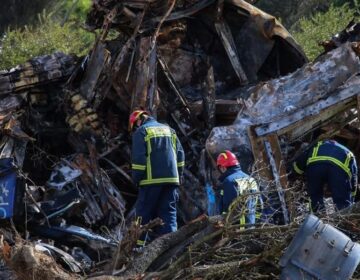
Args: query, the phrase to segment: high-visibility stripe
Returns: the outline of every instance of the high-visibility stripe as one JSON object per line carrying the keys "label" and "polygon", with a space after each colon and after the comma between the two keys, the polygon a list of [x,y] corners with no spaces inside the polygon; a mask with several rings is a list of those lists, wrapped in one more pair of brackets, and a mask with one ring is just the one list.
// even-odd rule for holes
{"label": "high-visibility stripe", "polygon": [[146,132],[145,141],[152,139],[150,138],[165,137],[172,137],[172,134],[170,128],[166,127],[160,127],[156,126],[158,127],[149,127],[145,128]]}
{"label": "high-visibility stripe", "polygon": [[312,157],[316,157],[318,153],[318,151],[323,142],[321,141],[319,141],[317,145],[313,150]]}
{"label": "high-visibility stripe", "polygon": [[142,170],[142,171],[146,169],[146,166],[144,165],[132,164],[132,169],[137,170]]}
{"label": "high-visibility stripe", "polygon": [[335,164],[344,170],[348,175],[349,177],[353,176],[351,174],[350,168],[343,163],[339,160],[335,158],[327,156],[317,156],[308,159],[307,164],[309,164],[320,161],[329,161]]}
{"label": "high-visibility stripe", "polygon": [[245,215],[242,215],[240,218],[240,225],[245,225],[246,224],[246,220]]}
{"label": "high-visibility stripe", "polygon": [[300,175],[304,173],[305,172],[298,167],[296,162],[294,162],[293,165],[293,167],[296,173],[300,174]]}
{"label": "high-visibility stripe", "polygon": [[137,225],[141,225],[142,219],[142,217],[140,216],[138,216],[135,221],[136,226]]}
{"label": "high-visibility stripe", "polygon": [[179,183],[179,179],[177,177],[175,178],[163,178],[151,179],[141,180],[139,185],[141,186],[146,185],[161,183]]}
{"label": "high-visibility stripe", "polygon": [[347,155],[346,159],[344,163],[337,159],[333,157],[327,156],[318,156],[318,151],[323,142],[321,140],[316,147],[314,149],[311,157],[307,160],[307,165],[311,163],[317,162],[320,161],[329,161],[333,163],[343,169],[348,175],[350,178],[352,175],[349,166],[350,161],[353,156],[354,155],[350,152],[347,153]]}
{"label": "high-visibility stripe", "polygon": [[245,226],[246,222],[246,219],[244,213],[240,218],[239,222],[240,228],[238,229],[242,230],[240,231],[245,230],[244,224]]}
{"label": "high-visibility stripe", "polygon": [[236,185],[237,183],[237,188],[238,196],[244,194],[244,192],[257,191],[258,191],[258,187],[256,182],[252,177],[248,178],[244,177],[246,178],[235,179]]}
{"label": "high-visibility stripe", "polygon": [[[151,144],[150,139],[145,139],[145,141],[147,145],[147,152],[146,165],[147,175],[147,179],[151,179],[152,177],[151,160],[151,156],[150,158],[151,152]],[[140,183],[141,185],[141,182]]]}
{"label": "high-visibility stripe", "polygon": [[136,244],[139,246],[144,246],[145,245],[145,241],[143,240],[137,240]]}
{"label": "high-visibility stripe", "polygon": [[353,156],[354,155],[350,152],[348,152],[347,155],[347,157],[344,164],[346,165],[344,166],[349,166],[350,161]]}
{"label": "high-visibility stripe", "polygon": [[[176,134],[172,133],[171,139],[172,141],[172,147],[173,157],[175,161],[176,163],[178,159],[177,158],[176,143]],[[179,177],[178,170],[177,168],[175,171],[176,173],[176,177]]]}
{"label": "high-visibility stripe", "polygon": [[[154,127],[149,127],[145,128],[146,130],[146,135],[144,139],[147,145],[146,171],[147,175],[145,180],[141,180],[139,186],[160,183],[179,183],[178,173],[176,177],[168,178],[161,178],[153,179],[152,176],[151,153],[151,138],[170,137],[171,139],[172,147],[172,151],[174,155],[174,160],[177,161],[176,144],[176,134],[172,133],[170,127],[161,127],[158,126]],[[185,162],[179,162],[176,167],[181,167],[185,166]]]}
{"label": "high-visibility stripe", "polygon": [[172,133],[171,137],[172,139],[172,145],[175,152],[176,150],[176,134]]}
{"label": "high-visibility stripe", "polygon": [[[259,199],[259,195],[256,195],[255,208],[255,220],[259,220],[261,217],[262,212],[263,208],[261,204],[261,202],[261,200],[260,200]],[[259,207],[258,203],[259,205],[260,204],[260,207]],[[260,211],[258,211],[259,209],[260,208]],[[260,202],[260,203],[259,202],[260,201]]]}

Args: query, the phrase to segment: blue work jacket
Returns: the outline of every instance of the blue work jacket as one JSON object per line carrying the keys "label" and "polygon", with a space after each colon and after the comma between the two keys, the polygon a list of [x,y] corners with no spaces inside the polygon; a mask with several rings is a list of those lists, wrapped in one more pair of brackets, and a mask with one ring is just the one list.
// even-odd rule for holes
{"label": "blue work jacket", "polygon": [[[220,198],[219,207],[220,213],[225,213],[228,211],[229,207],[234,200],[239,196],[251,193],[255,193],[259,191],[256,181],[251,177],[245,173],[241,171],[240,167],[236,166],[227,169],[227,170],[219,179],[221,183],[220,194]],[[248,197],[246,203],[247,211],[247,215],[241,218],[242,219],[241,223],[255,223],[255,215],[259,207],[261,200],[259,193],[258,195]]]}
{"label": "blue work jacket", "polygon": [[163,184],[179,185],[179,177],[182,176],[183,170],[185,163],[185,155],[181,144],[174,130],[168,126],[157,122],[154,118],[148,117],[143,124],[132,134],[132,176],[134,183],[140,186]]}
{"label": "blue work jacket", "polygon": [[293,168],[296,173],[301,174],[305,173],[307,165],[313,164],[319,162],[327,162],[336,166],[348,175],[351,181],[352,187],[357,187],[357,165],[356,160],[353,154],[349,149],[344,146],[333,140],[326,140],[324,141],[320,141],[313,147],[301,155],[293,164]]}

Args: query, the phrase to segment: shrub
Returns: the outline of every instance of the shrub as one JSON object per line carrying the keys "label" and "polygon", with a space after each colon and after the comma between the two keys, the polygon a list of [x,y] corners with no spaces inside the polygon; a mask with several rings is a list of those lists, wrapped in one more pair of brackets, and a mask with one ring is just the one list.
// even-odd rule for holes
{"label": "shrub", "polygon": [[303,18],[296,23],[290,30],[290,31],[294,37],[302,47],[310,60],[314,59],[324,50],[319,44],[319,42],[329,39],[333,35],[344,29],[353,18],[357,10],[351,7],[347,4],[340,6],[331,5],[326,12],[320,12],[315,14],[309,18]]}
{"label": "shrub", "polygon": [[63,26],[57,21],[48,16],[43,15],[39,17],[39,23],[35,26],[26,26],[20,29],[8,30],[3,36],[0,42],[1,46],[0,61],[0,69],[6,69],[19,64],[23,63],[33,57],[52,53],[56,51],[61,51],[68,54],[73,53],[77,55],[83,55],[87,53],[94,39],[94,35],[91,33],[84,30],[77,25],[71,22],[66,22]]}

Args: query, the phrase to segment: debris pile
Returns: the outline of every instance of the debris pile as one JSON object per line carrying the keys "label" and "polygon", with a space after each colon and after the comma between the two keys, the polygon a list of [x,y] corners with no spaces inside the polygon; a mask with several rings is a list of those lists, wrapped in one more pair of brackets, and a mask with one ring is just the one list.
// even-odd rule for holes
{"label": "debris pile", "polygon": [[[147,272],[144,278],[181,279],[201,277],[214,279],[225,273],[265,279],[279,275],[278,259],[298,227],[294,196],[290,195],[285,163],[295,156],[297,140],[305,138],[313,141],[325,136],[330,137],[345,129],[352,147],[360,148],[358,128],[352,124],[358,118],[359,46],[356,40],[360,33],[354,23],[332,40],[324,43],[327,52],[310,65],[301,49],[276,19],[242,0],[158,1],[153,2],[94,0],[87,22],[89,29],[98,30],[97,40],[88,56],[80,58],[60,53],[31,59],[28,63],[0,73],[0,120],[2,135],[0,148],[1,192],[1,220],[3,231],[2,254],[6,264],[22,277],[22,269],[38,276],[46,266],[52,268],[40,279],[77,279],[79,274],[134,276]],[[183,226],[178,231],[154,240],[141,255],[131,250],[142,230],[133,221],[133,207],[138,189],[132,182],[130,164],[131,136],[128,130],[128,116],[134,109],[144,109],[176,130],[186,152],[185,181],[180,187],[179,224]],[[272,208],[264,224],[254,229],[240,229],[237,223],[241,207],[234,209],[226,216],[205,217],[217,214],[213,191],[216,187],[216,171],[213,162],[214,156],[226,148],[236,152],[245,171],[252,171]],[[351,232],[348,216],[334,217],[332,223],[340,222]],[[63,266],[49,265],[50,256]],[[156,220],[145,227],[152,228],[161,222]],[[289,224],[285,226],[274,226],[269,223]],[[359,240],[355,231],[352,238]],[[20,236],[26,241],[14,240]],[[356,218],[351,225],[356,228]]]}

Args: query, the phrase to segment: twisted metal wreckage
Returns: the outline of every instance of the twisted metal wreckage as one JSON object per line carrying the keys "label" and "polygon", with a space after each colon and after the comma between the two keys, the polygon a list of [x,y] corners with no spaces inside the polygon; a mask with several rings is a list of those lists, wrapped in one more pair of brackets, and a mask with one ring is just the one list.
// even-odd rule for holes
{"label": "twisted metal wreckage", "polygon": [[[276,213],[271,216],[275,223],[289,224],[297,217],[291,195],[285,191],[289,186],[285,163],[294,157],[298,140],[314,141],[319,138],[333,136],[341,138],[359,155],[359,131],[355,123],[358,118],[360,61],[359,25],[352,23],[337,36],[324,43],[325,51],[314,63],[309,63],[299,46],[275,18],[240,0],[212,1],[128,1],[94,0],[87,23],[90,28],[101,30],[89,55],[83,58],[57,53],[32,59],[25,64],[0,74],[0,119],[2,128],[1,151],[1,212],[4,218],[13,217],[18,231],[23,232],[26,239],[38,240],[34,248],[53,255],[69,270],[75,273],[95,271],[115,255],[108,271],[116,271],[126,276],[151,270],[162,270],[191,243],[210,233],[221,218],[193,220],[203,214],[216,214],[211,186],[216,186],[216,171],[213,164],[215,155],[226,148],[235,151],[241,160],[242,168],[247,171],[255,170],[255,174]],[[186,152],[185,182],[180,188],[179,219],[185,226],[175,235],[164,237],[129,265],[131,242],[139,233],[139,229],[130,224],[136,191],[130,176],[130,136],[128,130],[128,115],[136,108],[146,109],[176,130]],[[8,243],[13,244],[15,239],[6,231],[8,220],[3,220],[3,236]],[[9,248],[3,245],[3,257],[16,272],[17,266],[11,265]],[[46,271],[46,277],[61,276],[58,267]],[[42,269],[32,272],[41,277],[45,277]],[[175,271],[171,265],[167,273]],[[31,245],[25,247],[33,253]]]}

